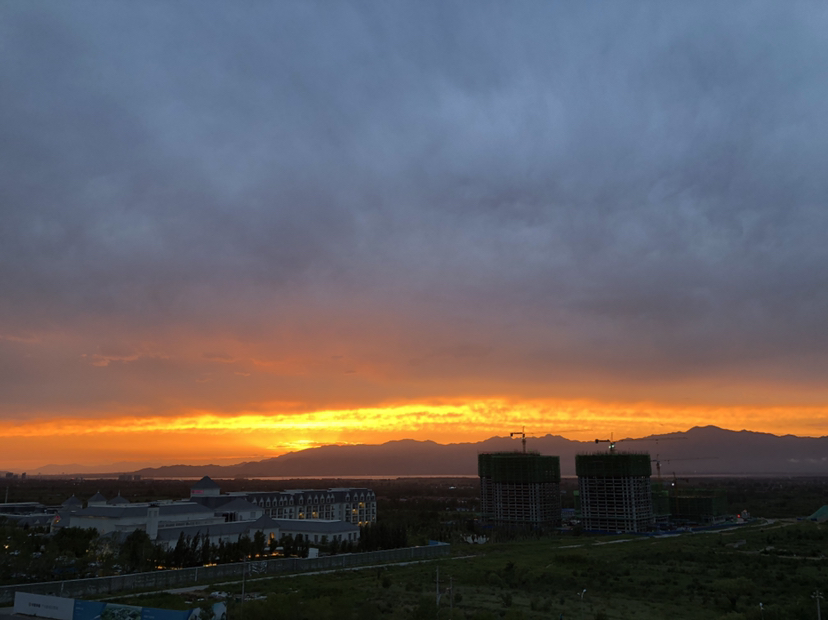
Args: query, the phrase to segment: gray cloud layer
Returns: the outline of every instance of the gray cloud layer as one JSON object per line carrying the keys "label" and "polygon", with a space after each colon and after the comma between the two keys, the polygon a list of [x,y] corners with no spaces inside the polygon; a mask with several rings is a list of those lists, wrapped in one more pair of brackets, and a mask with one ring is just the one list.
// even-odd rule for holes
{"label": "gray cloud layer", "polygon": [[[59,3],[6,2],[0,10],[0,334],[16,340],[46,331],[82,333],[87,360],[125,332],[148,336],[183,325],[199,331],[223,330],[276,349],[287,331],[299,348],[333,338],[352,354],[386,359],[390,376],[516,379],[542,384],[547,376],[614,376],[643,383],[726,372],[744,380],[823,385],[828,351],[828,174],[828,9],[820,3],[587,3],[565,7],[549,3],[295,3],[237,6],[217,2]],[[20,341],[0,343],[4,368],[53,382],[55,369],[22,362]]]}

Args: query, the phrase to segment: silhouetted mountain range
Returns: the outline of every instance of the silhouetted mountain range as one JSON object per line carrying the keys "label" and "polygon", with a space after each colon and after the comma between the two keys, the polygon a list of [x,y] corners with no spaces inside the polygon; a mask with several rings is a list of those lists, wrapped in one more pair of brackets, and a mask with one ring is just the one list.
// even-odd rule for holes
{"label": "silhouetted mountain range", "polygon": [[[218,478],[239,477],[312,477],[477,475],[477,455],[482,452],[521,450],[521,441],[502,437],[494,437],[478,443],[439,444],[432,441],[399,440],[376,445],[327,446],[290,453],[269,459],[226,466],[213,465],[199,466],[178,465],[142,469],[134,473],[147,477],[197,477],[205,475]],[[731,431],[712,426],[691,428],[687,431],[617,441],[617,451],[648,452],[653,460],[653,476],[657,475],[657,460],[660,464],[662,476],[685,475],[828,475],[828,437],[812,438],[789,435],[781,436],[750,431]],[[527,438],[527,450],[561,457],[562,475],[575,475],[575,454],[609,449],[606,443],[580,442],[553,435]]]}

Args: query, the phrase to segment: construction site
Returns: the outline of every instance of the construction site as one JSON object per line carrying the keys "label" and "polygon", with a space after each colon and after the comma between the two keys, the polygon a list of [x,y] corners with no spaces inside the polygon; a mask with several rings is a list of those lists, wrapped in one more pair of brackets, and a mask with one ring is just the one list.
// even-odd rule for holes
{"label": "construction site", "polygon": [[670,507],[670,517],[673,524],[680,525],[692,524],[711,525],[724,521],[728,515],[728,505],[725,492],[721,490],[689,489],[672,490],[669,495]]}
{"label": "construction site", "polygon": [[[674,472],[672,481],[662,481],[662,462],[701,460],[708,457],[695,457],[672,459],[651,458],[648,452],[620,452],[616,450],[617,442],[611,439],[596,439],[594,443],[608,442],[610,450],[575,455],[575,472],[579,482],[562,520],[560,458],[526,451],[526,429],[509,434],[522,440],[522,451],[485,453],[478,455],[478,472],[480,479],[482,521],[492,526],[537,528],[567,523],[578,525],[586,531],[640,533],[686,526],[711,526],[725,521],[729,518],[726,496],[723,490],[685,488],[686,478],[677,478]],[[654,462],[658,479],[651,480]],[[660,438],[665,441],[675,438]]]}
{"label": "construction site", "polygon": [[560,497],[560,459],[556,456],[543,456],[537,453],[504,452],[500,453],[486,453],[478,455],[478,470],[481,486],[481,516],[485,523],[501,527],[533,529],[558,526],[561,522]]}
{"label": "construction site", "polygon": [[651,462],[649,454],[635,453],[609,452],[576,455],[576,471],[578,478],[581,521],[585,530],[643,532],[653,529],[654,525],[653,506],[650,480],[651,472]]}

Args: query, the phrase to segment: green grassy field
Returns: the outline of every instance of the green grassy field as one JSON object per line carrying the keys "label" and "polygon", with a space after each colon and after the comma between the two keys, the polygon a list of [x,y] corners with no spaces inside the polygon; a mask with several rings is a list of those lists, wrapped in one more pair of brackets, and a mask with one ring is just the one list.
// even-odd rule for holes
{"label": "green grassy field", "polygon": [[[607,537],[557,537],[481,546],[454,546],[452,558],[439,561],[326,574],[249,581],[246,590],[261,597],[230,608],[230,618],[247,620],[301,618],[320,620],[331,618],[516,618],[629,619],[647,620],[717,618],[774,620],[816,618],[816,607],[811,595],[815,589],[828,589],[828,525],[804,522],[764,523],[720,531],[659,538],[625,536]],[[167,595],[161,601],[151,597],[122,599],[129,603],[163,607],[193,607],[196,599],[175,601]],[[443,594],[438,612],[435,579],[439,567],[441,592],[453,584],[453,595]],[[220,588],[237,595],[240,584]],[[763,617],[758,604],[764,604]]]}

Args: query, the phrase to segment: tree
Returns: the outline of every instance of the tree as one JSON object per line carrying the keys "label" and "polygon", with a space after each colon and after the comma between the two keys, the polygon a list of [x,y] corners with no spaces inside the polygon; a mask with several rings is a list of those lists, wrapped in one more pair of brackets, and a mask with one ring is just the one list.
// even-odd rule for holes
{"label": "tree", "polygon": [[203,539],[199,531],[189,540],[189,544],[187,556],[185,560],[185,566],[194,566],[198,564],[201,556],[202,544]]}
{"label": "tree", "polygon": [[254,535],[252,543],[252,550],[255,555],[259,556],[265,554],[266,539],[263,531],[257,530]]}
{"label": "tree", "polygon": [[249,536],[245,533],[239,535],[237,546],[239,558],[237,559],[244,559],[248,558],[251,554],[253,550],[253,544]]}
{"label": "tree", "polygon": [[137,529],[130,533],[126,538],[121,548],[121,554],[122,561],[128,570],[133,571],[143,571],[147,569],[149,562],[153,555],[153,544],[145,530]]}
{"label": "tree", "polygon": [[205,532],[202,542],[201,551],[201,556],[200,558],[202,566],[211,563],[212,557],[215,547],[210,541],[209,534],[208,532]]}
{"label": "tree", "polygon": [[180,568],[184,566],[187,558],[189,547],[189,541],[182,530],[172,554],[172,565]]}
{"label": "tree", "polygon": [[80,558],[86,555],[93,540],[98,539],[98,531],[94,528],[66,527],[58,530],[54,537],[54,541],[60,554],[69,555]]}
{"label": "tree", "polygon": [[295,551],[295,542],[293,536],[290,534],[283,534],[280,539],[280,546],[282,546],[284,555],[289,556],[293,555]]}
{"label": "tree", "polygon": [[294,543],[294,554],[300,557],[307,557],[309,548],[309,543],[301,533],[295,536]]}

